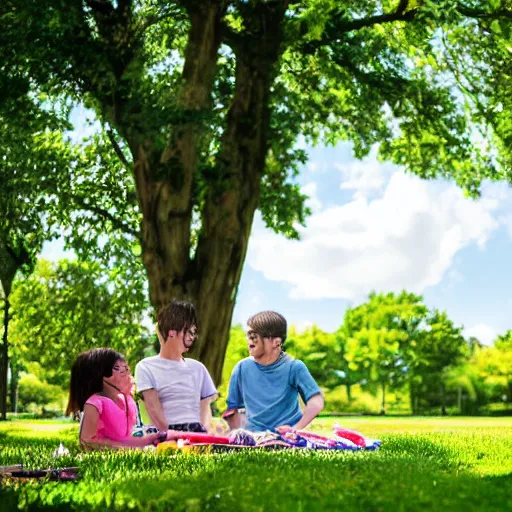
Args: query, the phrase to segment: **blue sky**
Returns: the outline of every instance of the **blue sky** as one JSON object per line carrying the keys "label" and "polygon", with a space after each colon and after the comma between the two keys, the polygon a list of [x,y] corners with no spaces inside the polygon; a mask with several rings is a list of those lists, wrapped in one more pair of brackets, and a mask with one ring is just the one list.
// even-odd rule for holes
{"label": "blue sky", "polygon": [[[512,189],[504,183],[485,183],[482,198],[477,201],[465,198],[453,183],[442,181],[423,181],[388,163],[379,163],[373,154],[361,162],[353,158],[349,144],[340,144],[334,148],[309,148],[310,159],[300,177],[300,184],[309,196],[313,212],[301,234],[301,241],[290,241],[267,230],[258,214],[255,220],[232,323],[244,323],[248,316],[262,309],[274,309],[284,314],[290,323],[302,328],[315,323],[329,332],[340,326],[346,307],[362,302],[370,291],[398,291],[406,289],[423,295],[428,306],[444,309],[457,324],[464,326],[466,335],[475,335],[485,343],[491,343],[495,336],[512,328],[512,273],[509,269],[512,250]],[[54,260],[63,257],[62,241],[45,245],[42,256]],[[83,119],[83,110],[74,115]]]}
{"label": "blue sky", "polygon": [[301,176],[301,184],[311,197],[313,212],[299,242],[288,241],[269,232],[258,217],[254,225],[234,316],[234,322],[244,322],[248,315],[260,309],[276,309],[301,328],[315,323],[327,331],[335,330],[341,323],[345,309],[364,300],[370,291],[398,291],[405,289],[422,294],[428,306],[444,309],[457,324],[464,326],[466,335],[474,335],[489,344],[496,335],[512,328],[512,273],[509,269],[512,250],[512,191],[508,185],[501,183],[484,183],[482,198],[476,201],[466,198],[454,184],[446,181],[423,181],[388,163],[379,163],[373,154],[362,162],[352,158],[349,144],[341,144],[335,148],[310,148],[310,159]]}

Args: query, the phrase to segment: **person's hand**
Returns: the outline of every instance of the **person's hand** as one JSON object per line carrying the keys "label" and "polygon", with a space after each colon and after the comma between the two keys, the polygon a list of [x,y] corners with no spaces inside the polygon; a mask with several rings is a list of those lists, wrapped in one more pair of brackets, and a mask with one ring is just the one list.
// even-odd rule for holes
{"label": "person's hand", "polygon": [[151,433],[144,436],[140,438],[143,445],[144,446],[153,444],[157,444],[159,440],[160,432],[155,432],[157,433]]}
{"label": "person's hand", "polygon": [[284,435],[290,432],[292,432],[295,430],[289,425],[284,425],[276,427],[276,431],[280,433],[278,434]]}
{"label": "person's hand", "polygon": [[173,432],[174,431],[161,430],[160,431],[149,435],[145,436],[147,438],[151,438],[151,440],[146,444],[154,444],[155,446],[159,444],[160,443],[167,441],[169,438],[169,432]]}
{"label": "person's hand", "polygon": [[180,434],[184,434],[183,433],[182,431],[172,430],[168,430],[167,433],[167,440],[173,440],[179,438]]}

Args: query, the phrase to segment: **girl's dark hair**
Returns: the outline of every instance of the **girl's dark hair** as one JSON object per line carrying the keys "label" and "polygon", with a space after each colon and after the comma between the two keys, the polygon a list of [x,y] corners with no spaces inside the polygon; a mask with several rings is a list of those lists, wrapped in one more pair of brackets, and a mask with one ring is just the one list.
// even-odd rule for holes
{"label": "girl's dark hair", "polygon": [[199,329],[198,321],[196,311],[194,306],[191,302],[173,300],[169,303],[158,310],[157,319],[158,328],[165,341],[167,339],[169,331],[172,330],[179,332],[194,325]]}
{"label": "girl's dark hair", "polygon": [[67,415],[83,410],[85,402],[90,396],[103,390],[103,378],[112,376],[113,367],[116,361],[124,359],[123,355],[113,349],[107,348],[97,348],[79,354],[72,365],[71,374],[68,406],[66,412]]}

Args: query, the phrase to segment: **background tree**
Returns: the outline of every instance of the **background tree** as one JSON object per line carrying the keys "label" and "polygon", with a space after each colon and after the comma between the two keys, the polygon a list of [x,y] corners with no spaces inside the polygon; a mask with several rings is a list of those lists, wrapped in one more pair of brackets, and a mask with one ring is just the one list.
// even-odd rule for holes
{"label": "background tree", "polygon": [[41,260],[33,275],[16,283],[12,299],[15,314],[12,323],[11,336],[13,348],[21,362],[38,362],[45,370],[44,381],[66,388],[68,384],[71,365],[78,353],[96,347],[111,347],[124,354],[132,366],[142,358],[147,347],[147,331],[142,324],[146,304],[144,293],[118,269],[102,269],[99,264],[62,260],[57,266]]}
{"label": "background tree", "polygon": [[[477,26],[482,19],[508,17],[506,8],[475,0],[469,7],[455,0],[422,3],[411,0],[349,2],[320,0],[295,3],[284,0],[255,1],[185,0],[172,2],[156,0],[72,0],[6,0],[0,8],[0,43],[4,51],[6,73],[28,75],[35,88],[52,96],[78,101],[93,109],[112,141],[113,151],[131,178],[130,190],[136,190],[140,224],[131,241],[141,248],[152,304],[156,307],[174,297],[191,299],[198,305],[202,334],[196,353],[219,382],[236,294],[255,210],[259,208],[268,226],[290,237],[298,236],[293,223],[304,221],[307,210],[294,178],[306,155],[295,147],[300,135],[310,142],[352,140],[356,156],[363,157],[374,143],[380,143],[381,155],[424,177],[453,176],[459,184],[474,191],[485,176],[495,177],[496,162],[472,143],[471,119],[444,79],[450,71],[438,65],[439,37],[448,27]],[[111,224],[126,226],[123,207],[104,209],[98,201],[103,194],[91,193],[89,207]],[[86,184],[96,191],[105,186],[98,173]],[[87,233],[95,232],[85,224],[95,224],[88,218],[77,224]],[[128,194],[126,204],[131,206],[135,196]]]}
{"label": "background tree", "polygon": [[385,414],[386,396],[386,387],[402,385],[407,377],[408,368],[407,361],[419,332],[420,327],[426,316],[427,309],[422,302],[422,297],[405,292],[398,295],[393,293],[383,294],[371,293],[367,302],[346,311],[343,326],[343,330],[347,338],[347,347],[346,358],[349,362],[349,369],[365,374],[366,382],[377,383],[382,393],[382,407],[381,412]]}
{"label": "background tree", "polygon": [[[455,327],[445,312],[441,312],[436,309],[429,313],[421,332],[415,337],[413,349],[410,353],[408,368],[411,409],[415,415],[418,411],[418,403],[421,397],[426,404],[441,404],[442,415],[446,415],[446,380],[450,370],[454,368],[463,361],[468,352],[468,346],[461,333],[463,327]],[[455,374],[451,373],[452,381]],[[468,389],[472,388],[467,385]]]}
{"label": "background tree", "polygon": [[333,334],[325,332],[316,325],[312,325],[301,332],[297,332],[296,328],[292,326],[289,331],[285,345],[286,352],[297,359],[301,360],[305,363],[312,375],[319,385],[327,389],[331,389],[339,385],[341,380],[338,373],[342,366],[342,355],[339,344]]}
{"label": "background tree", "polygon": [[[69,165],[66,155],[60,151],[62,138],[60,130],[69,126],[65,121],[65,115],[56,108],[40,109],[29,95],[29,83],[26,77],[11,76],[7,73],[1,73],[0,82],[0,121],[3,127],[0,137],[0,180],[2,187],[0,194],[0,297],[3,315],[2,330],[3,334],[0,350],[0,412],[2,420],[7,418],[8,371],[10,365],[11,375],[11,383],[15,382],[18,371],[16,361],[9,358],[9,323],[12,315],[10,297],[14,280],[17,275],[27,275],[32,272],[36,258],[44,240],[51,238],[52,213],[53,207],[37,195],[38,185],[28,183],[25,177],[33,172],[34,167],[38,166],[44,176],[50,175],[53,169]],[[11,404],[15,396],[15,393],[11,393]]]}
{"label": "background tree", "polygon": [[60,416],[66,405],[68,390],[63,389],[61,386],[49,384],[46,380],[45,370],[37,363],[27,363],[20,377],[18,388],[18,398],[19,406],[15,412],[27,412],[43,414],[43,416],[48,415],[47,409],[50,408],[52,415]]}
{"label": "background tree", "polygon": [[481,350],[475,357],[475,364],[487,381],[494,389],[494,399],[504,398],[506,403],[512,404],[512,331],[508,331],[503,335],[498,336],[493,346]]}

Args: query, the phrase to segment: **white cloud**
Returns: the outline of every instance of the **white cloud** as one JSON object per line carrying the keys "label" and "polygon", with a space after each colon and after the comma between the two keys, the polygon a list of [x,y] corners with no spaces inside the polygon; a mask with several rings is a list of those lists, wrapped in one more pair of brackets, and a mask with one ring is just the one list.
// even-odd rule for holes
{"label": "white cloud", "polygon": [[340,189],[345,190],[354,190],[354,199],[363,198],[367,198],[371,195],[381,191],[388,180],[390,174],[395,167],[389,163],[385,164],[381,163],[377,160],[377,149],[372,151],[369,157],[361,161],[353,159],[342,164],[337,162],[334,167],[341,172],[342,178]]}
{"label": "white cloud", "polygon": [[479,341],[485,345],[491,345],[497,336],[497,332],[493,328],[486,324],[481,323],[469,328],[464,329],[463,334],[466,339],[473,337],[477,338]]}
{"label": "white cloud", "polygon": [[355,190],[354,194],[354,198],[367,197],[372,192],[381,190],[385,183],[384,176],[378,164],[370,162],[355,161],[346,165],[340,164],[335,164],[335,168],[342,172],[343,180],[339,189],[346,190]]}
{"label": "white cloud", "polygon": [[318,197],[317,192],[317,183],[311,182],[301,187],[301,192],[309,197],[307,201],[306,200],[306,205],[310,207],[313,212],[322,209],[322,204]]}
{"label": "white cloud", "polygon": [[478,201],[467,199],[455,186],[437,182],[427,182],[397,170],[391,177],[380,198],[370,200],[360,196],[348,203],[315,212],[308,220],[308,226],[301,229],[302,241],[290,241],[265,229],[260,218],[256,219],[248,254],[248,263],[256,270],[263,272],[267,279],[291,284],[290,297],[300,299],[344,298],[359,299],[372,290],[407,290],[419,292],[440,282],[451,266],[455,255],[464,247],[475,243],[482,248],[499,224],[494,215],[500,200],[488,195]]}

